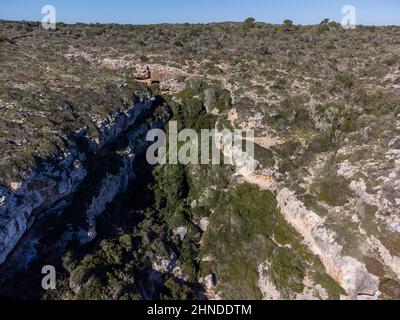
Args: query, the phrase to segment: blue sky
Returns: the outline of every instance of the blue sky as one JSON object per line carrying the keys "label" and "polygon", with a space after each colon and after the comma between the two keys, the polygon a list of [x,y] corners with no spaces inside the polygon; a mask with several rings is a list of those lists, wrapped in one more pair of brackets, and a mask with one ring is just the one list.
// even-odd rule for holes
{"label": "blue sky", "polygon": [[340,22],[342,18],[341,9],[344,5],[351,4],[357,9],[357,23],[364,24],[387,25],[400,25],[400,0],[394,0],[107,0],[0,0],[0,19],[15,20],[31,20],[40,21],[42,18],[41,7],[48,4],[54,5],[57,10],[57,20],[69,23],[80,22],[86,22],[144,24],[168,22],[169,23],[182,23],[186,22],[199,23],[229,21],[241,21],[250,16],[260,21],[272,23],[280,23],[287,18],[292,19],[295,23],[306,24],[312,24],[319,23],[324,17]]}

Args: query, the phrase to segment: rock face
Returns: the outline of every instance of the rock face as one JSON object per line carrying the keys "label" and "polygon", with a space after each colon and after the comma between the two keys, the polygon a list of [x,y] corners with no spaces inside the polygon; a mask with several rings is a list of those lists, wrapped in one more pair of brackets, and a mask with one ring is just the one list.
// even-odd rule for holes
{"label": "rock face", "polygon": [[188,228],[186,227],[179,227],[175,230],[174,231],[174,235],[176,236],[182,241],[184,240],[187,234],[188,230]]}
{"label": "rock face", "polygon": [[[135,105],[126,108],[117,114],[111,116],[98,124],[99,137],[95,140],[88,139],[85,134],[85,130],[81,130],[70,142],[70,152],[61,155],[56,159],[43,159],[41,166],[29,173],[24,181],[14,185],[9,189],[2,187],[0,191],[0,264],[2,264],[24,234],[30,227],[38,215],[52,208],[59,207],[64,207],[68,205],[68,198],[74,194],[85,179],[88,174],[90,164],[87,160],[88,150],[84,150],[76,141],[84,139],[95,156],[117,138],[127,131],[141,116],[152,108],[154,100],[148,95],[138,99]],[[133,173],[132,165],[135,155],[132,151],[134,146],[140,152],[146,142],[145,138],[148,127],[148,123],[128,132],[128,141],[130,145],[121,155],[121,164],[116,174],[107,173],[101,182],[98,193],[94,195],[86,210],[87,220],[90,226],[88,233],[88,240],[93,239],[96,235],[94,222],[96,217],[104,211],[107,204],[112,201],[117,194],[125,190]],[[163,119],[157,119],[151,126],[159,126],[163,125]]]}
{"label": "rock face", "polygon": [[82,182],[85,177],[87,172],[79,158],[84,156],[76,152],[72,152],[62,159],[56,167],[49,164],[45,165],[47,170],[43,172],[32,172],[26,180],[15,190],[2,190],[1,196],[3,200],[0,206],[0,264],[4,262],[7,256],[11,251],[24,233],[30,226],[33,222],[35,214],[54,205],[60,200],[76,191],[78,185]]}
{"label": "rock face", "polygon": [[151,70],[150,73],[150,78],[152,83],[159,83],[166,82],[177,77],[179,75],[175,72],[166,70]]}
{"label": "rock face", "polygon": [[[224,154],[232,157],[234,163],[237,167],[237,174],[242,175],[247,182],[257,185],[262,189],[277,191],[277,205],[286,221],[294,227],[304,238],[306,245],[312,253],[320,258],[325,267],[328,274],[341,285],[351,299],[356,299],[360,297],[376,297],[379,293],[379,278],[369,273],[365,265],[354,258],[342,255],[343,247],[337,243],[337,237],[335,233],[324,226],[324,219],[312,211],[307,209],[302,202],[298,200],[294,192],[286,188],[279,187],[273,180],[273,178],[262,174],[258,175],[248,168],[257,168],[257,161],[248,154],[232,147],[223,149]],[[260,277],[260,289],[265,292],[265,287],[271,290],[270,282],[264,277]],[[264,296],[271,298],[270,296],[264,294]],[[218,146],[222,149],[223,145]]]}
{"label": "rock face", "polygon": [[165,85],[169,83],[175,79],[183,73],[177,69],[172,68],[168,68],[164,66],[146,66],[145,68],[141,68],[139,72],[135,75],[135,79],[142,81],[148,84],[160,83],[161,85]]}
{"label": "rock face", "polygon": [[315,255],[319,256],[325,267],[329,275],[340,284],[350,297],[355,298],[358,296],[374,296],[378,291],[379,281],[378,277],[370,274],[364,265],[352,257],[342,256],[342,247],[336,243],[336,234],[323,226],[323,219],[313,212],[306,209],[302,203],[298,201],[292,192],[285,188],[280,191],[277,196],[278,205],[285,218],[299,233],[303,235],[308,247]]}
{"label": "rock face", "polygon": [[200,221],[200,229],[204,232],[206,232],[209,226],[209,219],[207,218],[202,218]]}
{"label": "rock face", "polygon": [[204,278],[204,287],[205,287],[207,291],[209,291],[213,290],[216,286],[217,282],[215,276],[216,275],[210,274]]}
{"label": "rock face", "polygon": [[117,173],[113,175],[108,173],[106,175],[103,179],[98,194],[94,195],[86,211],[87,220],[90,227],[88,231],[88,237],[83,241],[91,241],[97,236],[96,229],[96,219],[98,215],[105,211],[107,204],[111,203],[118,194],[122,192],[126,191],[130,179],[133,175],[133,169],[132,165],[135,158],[134,154],[127,154],[123,159],[123,163]]}
{"label": "rock face", "polygon": [[258,287],[259,287],[263,297],[263,300],[278,300],[282,299],[280,292],[279,292],[271,279],[266,274],[265,270],[269,269],[269,264],[270,263],[266,262],[262,264],[261,264],[257,267],[258,275]]}
{"label": "rock face", "polygon": [[146,139],[146,135],[149,129],[153,127],[161,128],[164,124],[164,119],[158,119],[149,126],[149,125],[145,123],[134,128],[125,134],[126,138],[128,144],[125,149],[119,152],[120,160],[120,164],[116,173],[105,172],[106,173],[98,187],[98,192],[90,198],[90,202],[86,204],[86,214],[89,227],[87,234],[87,239],[83,241],[92,241],[96,236],[96,218],[105,210],[107,205],[112,202],[117,195],[126,191],[130,181],[135,175],[134,161],[137,155],[143,153],[147,144]]}

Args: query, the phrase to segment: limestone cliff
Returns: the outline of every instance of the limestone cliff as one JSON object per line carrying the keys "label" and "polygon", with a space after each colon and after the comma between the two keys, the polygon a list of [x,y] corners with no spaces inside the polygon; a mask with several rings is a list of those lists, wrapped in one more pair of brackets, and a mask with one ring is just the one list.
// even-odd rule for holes
{"label": "limestone cliff", "polygon": [[[2,264],[24,234],[34,223],[38,215],[52,208],[63,208],[69,205],[74,194],[88,175],[92,161],[96,161],[96,156],[100,154],[124,134],[128,134],[128,144],[125,150],[120,152],[121,163],[115,165],[116,173],[106,173],[96,188],[98,192],[92,195],[90,203],[86,204],[86,218],[90,227],[87,231],[87,238],[81,240],[88,241],[95,237],[95,217],[103,212],[107,204],[112,201],[117,194],[125,190],[133,173],[132,163],[135,158],[134,151],[140,152],[144,146],[146,133],[149,128],[148,124],[134,126],[141,116],[151,111],[154,106],[154,98],[147,94],[137,98],[136,103],[105,119],[98,124],[98,138],[94,139],[88,138],[85,128],[74,134],[69,142],[70,150],[60,155],[56,158],[42,159],[39,167],[28,173],[24,181],[12,184],[11,188],[1,187],[0,195],[0,264]],[[149,125],[159,126],[163,124],[163,119],[159,118]],[[88,160],[88,155],[95,159]]]}

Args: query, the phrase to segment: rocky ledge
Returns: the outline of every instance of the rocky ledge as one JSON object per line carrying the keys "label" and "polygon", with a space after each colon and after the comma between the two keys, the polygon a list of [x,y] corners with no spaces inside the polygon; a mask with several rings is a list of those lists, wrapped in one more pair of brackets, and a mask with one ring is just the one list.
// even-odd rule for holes
{"label": "rocky ledge", "polygon": [[[118,152],[120,161],[111,172],[106,172],[97,186],[97,190],[84,205],[88,230],[82,233],[82,242],[91,241],[96,236],[95,225],[95,218],[104,211],[107,204],[112,201],[118,193],[124,191],[134,173],[132,165],[136,152],[141,152],[145,143],[146,133],[149,128],[163,125],[167,112],[162,115],[155,116],[145,123],[141,123],[141,119],[153,111],[157,104],[154,98],[148,93],[137,95],[133,105],[124,107],[118,112],[96,124],[99,133],[97,139],[89,138],[85,128],[71,134],[68,142],[69,150],[49,159],[40,159],[38,166],[25,174],[26,178],[22,181],[0,187],[0,264],[4,263],[7,257],[16,246],[22,237],[40,215],[68,207],[71,203],[73,196],[90,174],[91,167],[98,157],[103,156],[109,149]],[[115,148],[118,138],[128,141],[123,144]]]}

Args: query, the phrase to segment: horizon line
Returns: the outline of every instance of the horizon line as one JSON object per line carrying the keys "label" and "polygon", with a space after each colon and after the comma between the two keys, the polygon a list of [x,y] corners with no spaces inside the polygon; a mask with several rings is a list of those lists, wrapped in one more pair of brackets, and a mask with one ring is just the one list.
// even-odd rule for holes
{"label": "horizon line", "polygon": [[[72,26],[77,25],[111,25],[134,26],[146,26],[169,25],[202,25],[221,24],[225,24],[229,23],[234,24],[243,24],[245,21],[233,20],[227,20],[223,21],[199,22],[167,22],[145,23],[137,23],[111,22],[79,22],[81,21],[73,22],[66,22],[60,21],[55,24],[60,24]],[[356,24],[357,27],[400,27],[400,24]],[[0,18],[0,22],[23,23],[41,23],[41,20],[16,20],[4,19]],[[275,26],[282,25],[285,20],[280,23],[261,21],[255,21],[254,24],[262,24],[266,25]],[[293,26],[300,26],[304,27],[311,26],[318,26],[322,23],[308,24],[297,23],[289,18],[287,20],[293,21]],[[330,20],[329,23],[336,23],[341,25],[338,21]],[[323,20],[321,18],[321,23]]]}

